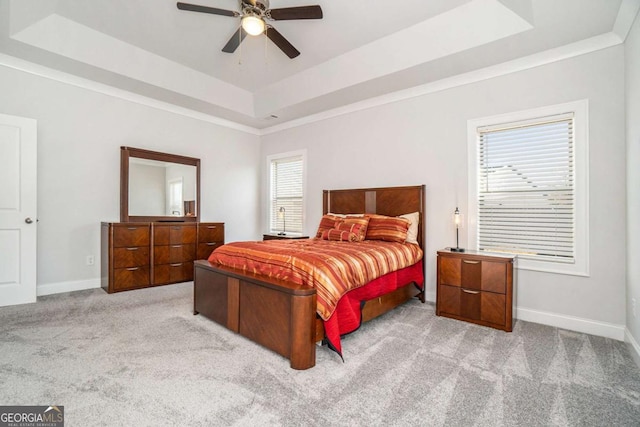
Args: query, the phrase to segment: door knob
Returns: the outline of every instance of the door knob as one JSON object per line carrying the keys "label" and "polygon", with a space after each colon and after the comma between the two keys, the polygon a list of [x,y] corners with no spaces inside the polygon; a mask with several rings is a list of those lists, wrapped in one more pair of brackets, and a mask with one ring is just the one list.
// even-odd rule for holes
{"label": "door knob", "polygon": [[28,216],[25,220],[25,223],[30,224],[34,221],[29,217]]}

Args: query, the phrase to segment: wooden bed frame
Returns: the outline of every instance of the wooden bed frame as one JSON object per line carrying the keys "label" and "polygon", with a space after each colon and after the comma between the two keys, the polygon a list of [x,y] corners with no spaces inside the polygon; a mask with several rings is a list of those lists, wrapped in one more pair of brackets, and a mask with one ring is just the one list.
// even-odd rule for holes
{"label": "wooden bed frame", "polygon": [[[314,288],[252,274],[247,274],[240,270],[218,266],[205,260],[197,260],[194,269],[194,314],[201,314],[237,333],[280,354],[289,359],[291,368],[303,370],[315,366],[316,343],[324,338],[323,322],[316,314],[316,292]],[[396,216],[417,211],[421,214],[417,240],[424,252],[425,220],[425,186],[416,186],[323,191],[323,213],[374,213],[391,216]],[[418,297],[425,303],[425,293],[417,290],[412,282],[393,292],[366,302],[362,312],[363,322],[385,313],[414,297]]]}

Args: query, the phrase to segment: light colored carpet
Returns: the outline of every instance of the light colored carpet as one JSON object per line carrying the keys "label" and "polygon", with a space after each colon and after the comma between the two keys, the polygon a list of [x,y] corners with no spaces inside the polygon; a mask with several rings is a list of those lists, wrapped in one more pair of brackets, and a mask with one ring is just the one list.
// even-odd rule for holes
{"label": "light colored carpet", "polygon": [[624,343],[521,321],[508,333],[435,316],[433,305],[413,301],[366,325],[343,340],[345,362],[325,347],[318,348],[316,367],[306,371],[291,370],[287,360],[244,339],[201,316],[192,316],[192,284],[188,283],[109,295],[97,289],[43,297],[36,304],[0,308],[0,405],[65,405],[66,426],[121,426],[310,425],[547,426],[640,426],[640,372]]}

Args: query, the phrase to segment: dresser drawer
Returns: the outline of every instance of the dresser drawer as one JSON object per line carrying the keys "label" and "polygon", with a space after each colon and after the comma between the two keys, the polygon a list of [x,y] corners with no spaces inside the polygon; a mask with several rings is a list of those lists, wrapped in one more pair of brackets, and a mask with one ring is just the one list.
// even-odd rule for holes
{"label": "dresser drawer", "polygon": [[154,265],[185,262],[194,261],[196,248],[194,244],[190,244],[188,245],[176,245],[154,246]]}
{"label": "dresser drawer", "polygon": [[196,224],[188,224],[174,225],[176,224],[166,225],[160,225],[154,226],[154,245],[170,245],[183,244],[196,243]]}
{"label": "dresser drawer", "polygon": [[197,255],[196,259],[208,259],[208,258],[213,250],[222,245],[223,245],[223,242],[209,242],[205,243],[199,243],[198,246],[197,251]]}
{"label": "dresser drawer", "polygon": [[122,290],[148,286],[150,282],[149,279],[149,266],[141,266],[139,267],[133,267],[117,269],[114,270],[114,278],[113,285],[116,290]]}
{"label": "dresser drawer", "polygon": [[128,267],[145,266],[149,264],[149,246],[143,246],[141,247],[119,247],[113,249],[113,268],[119,269]]}
{"label": "dresser drawer", "polygon": [[193,262],[184,262],[180,263],[175,263],[159,265],[154,266],[154,275],[153,284],[159,284],[189,281],[193,280]]}
{"label": "dresser drawer", "polygon": [[212,222],[208,224],[199,224],[199,233],[198,240],[200,243],[215,242],[224,242],[224,224],[220,223],[213,224]]}
{"label": "dresser drawer", "polygon": [[113,227],[113,247],[136,247],[149,245],[150,237],[150,229],[148,225],[121,225]]}

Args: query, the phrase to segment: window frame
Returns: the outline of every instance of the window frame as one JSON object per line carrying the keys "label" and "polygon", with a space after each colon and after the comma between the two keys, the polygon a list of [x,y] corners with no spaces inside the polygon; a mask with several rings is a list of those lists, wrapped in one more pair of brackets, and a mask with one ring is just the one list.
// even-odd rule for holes
{"label": "window frame", "polygon": [[307,150],[296,150],[287,152],[268,155],[266,158],[265,178],[266,186],[265,191],[266,199],[265,226],[264,228],[268,234],[277,233],[282,230],[271,230],[272,199],[271,194],[271,166],[274,161],[295,157],[301,157],[302,161],[302,206],[301,231],[297,232],[287,231],[286,234],[293,236],[300,236],[304,235],[306,218],[306,208],[307,192],[306,188],[307,182]]}
{"label": "window frame", "polygon": [[574,173],[575,183],[574,190],[575,200],[574,243],[575,257],[573,263],[559,262],[518,257],[516,264],[518,269],[589,277],[589,271],[589,152],[589,138],[588,99],[486,117],[467,120],[468,160],[468,228],[467,239],[469,248],[478,249],[478,178],[479,140],[478,129],[487,126],[507,125],[518,122],[533,121],[546,117],[568,113],[574,113]]}

